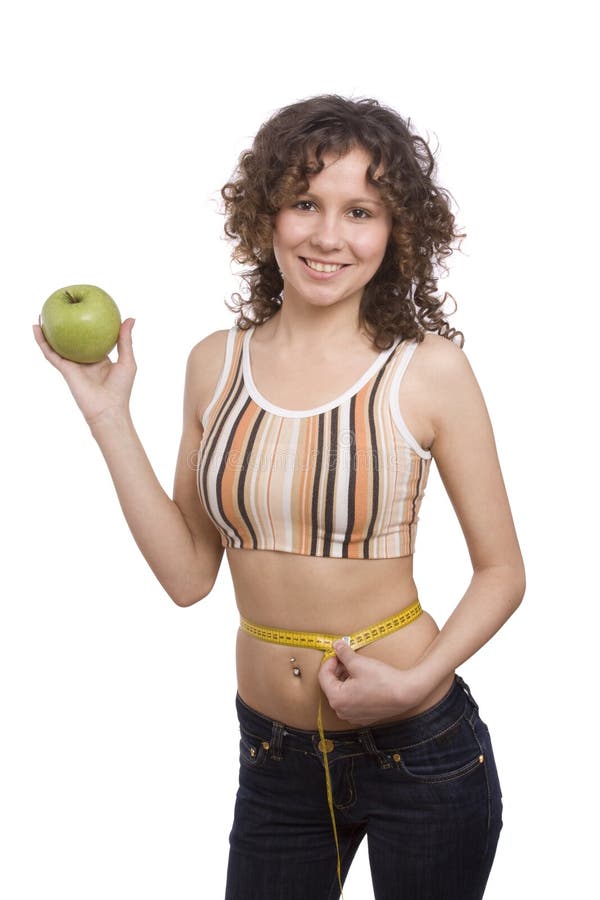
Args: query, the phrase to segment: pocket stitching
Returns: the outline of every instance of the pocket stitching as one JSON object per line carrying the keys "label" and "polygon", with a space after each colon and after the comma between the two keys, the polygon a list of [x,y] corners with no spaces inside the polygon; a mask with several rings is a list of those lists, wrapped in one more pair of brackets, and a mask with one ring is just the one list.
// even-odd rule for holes
{"label": "pocket stitching", "polygon": [[468,774],[483,764],[480,754],[475,760],[471,761],[461,768],[445,774],[437,776],[424,776],[418,775],[410,771],[405,765],[402,760],[395,762],[395,767],[401,770],[410,778],[421,783],[427,783],[432,784],[455,780]]}
{"label": "pocket stitching", "polygon": [[[394,763],[395,768],[400,770],[413,780],[425,784],[441,783],[458,779],[472,772],[479,766],[485,763],[485,756],[482,760],[483,751],[482,747],[472,723],[463,711],[460,717],[444,729],[422,741],[413,744],[398,747],[397,751],[400,757],[399,761],[393,760],[394,749],[387,752]],[[406,765],[402,757],[402,752],[420,747],[442,737],[460,724],[464,719],[475,742],[478,752],[475,758],[459,768],[439,775],[419,775],[411,771]]]}
{"label": "pocket stitching", "polygon": [[443,736],[457,726],[465,716],[464,710],[459,717],[451,724],[442,730],[420,741],[407,745],[401,745],[389,752],[393,752],[397,749],[400,752],[420,747]]}
{"label": "pocket stitching", "polygon": [[[249,768],[253,769],[263,764],[267,757],[267,753],[261,741],[258,737],[256,746],[252,740],[255,736],[248,733],[240,729],[240,764],[244,765]],[[257,752],[254,758],[250,753],[251,747]]]}

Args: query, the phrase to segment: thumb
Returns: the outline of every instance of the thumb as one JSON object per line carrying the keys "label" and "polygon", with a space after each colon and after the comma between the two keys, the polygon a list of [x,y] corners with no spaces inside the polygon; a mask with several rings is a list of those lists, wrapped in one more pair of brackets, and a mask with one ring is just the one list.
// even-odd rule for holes
{"label": "thumb", "polygon": [[135,323],[135,318],[128,318],[122,323],[119,334],[117,344],[118,357],[121,361],[135,365],[132,344],[132,337],[131,333]]}
{"label": "thumb", "polygon": [[346,641],[345,639],[339,639],[333,643],[333,647],[339,660],[343,663],[347,670],[351,672],[354,664],[355,652]]}

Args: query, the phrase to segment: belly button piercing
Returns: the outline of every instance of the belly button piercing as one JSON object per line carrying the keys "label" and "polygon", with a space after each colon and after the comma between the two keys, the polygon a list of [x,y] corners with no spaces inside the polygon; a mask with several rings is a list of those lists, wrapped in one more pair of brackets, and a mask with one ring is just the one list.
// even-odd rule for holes
{"label": "belly button piercing", "polygon": [[293,675],[299,677],[301,676],[301,669],[297,666],[294,665],[296,662],[296,658],[291,656],[290,661],[294,667],[293,668]]}

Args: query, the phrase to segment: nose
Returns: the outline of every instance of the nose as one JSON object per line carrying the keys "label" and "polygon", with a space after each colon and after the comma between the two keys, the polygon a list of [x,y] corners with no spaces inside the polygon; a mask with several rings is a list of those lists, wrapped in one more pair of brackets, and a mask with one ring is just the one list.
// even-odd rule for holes
{"label": "nose", "polygon": [[322,215],[316,218],[310,241],[311,246],[321,248],[326,252],[341,249],[344,245],[344,241],[342,224],[336,216],[332,215],[330,216]]}

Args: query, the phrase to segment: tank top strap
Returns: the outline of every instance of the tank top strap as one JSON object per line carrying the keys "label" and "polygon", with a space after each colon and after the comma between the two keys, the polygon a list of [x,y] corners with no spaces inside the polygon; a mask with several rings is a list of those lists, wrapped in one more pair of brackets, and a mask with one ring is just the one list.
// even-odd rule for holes
{"label": "tank top strap", "polygon": [[408,367],[418,346],[418,342],[413,339],[400,342],[394,353],[388,382],[386,386],[390,411],[394,422],[402,437],[413,451],[424,460],[431,460],[431,453],[420,445],[408,427],[402,415],[400,404],[400,387]]}
{"label": "tank top strap", "polygon": [[204,412],[201,420],[204,431],[211,425],[213,414],[217,413],[222,401],[231,391],[232,386],[241,376],[242,343],[244,332],[235,325],[229,329],[226,342],[224,359],[219,378],[211,400]]}

